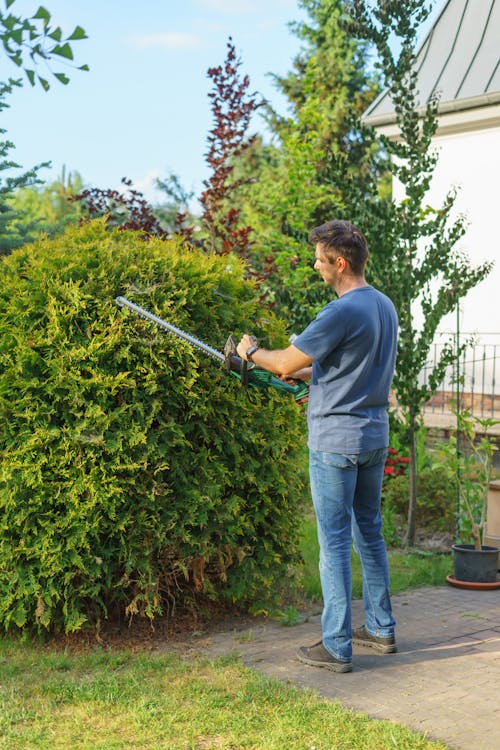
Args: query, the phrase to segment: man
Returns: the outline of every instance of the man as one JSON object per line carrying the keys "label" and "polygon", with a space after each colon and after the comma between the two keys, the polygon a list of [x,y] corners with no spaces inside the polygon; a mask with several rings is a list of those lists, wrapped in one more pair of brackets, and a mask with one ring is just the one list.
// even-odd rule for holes
{"label": "man", "polygon": [[[239,356],[285,378],[311,379],[308,406],[308,442],[311,492],[317,520],[320,555],[319,567],[323,597],[322,641],[310,647],[301,647],[296,655],[302,662],[340,672],[352,671],[352,642],[370,646],[385,654],[396,651],[389,587],[389,573],[386,547],[382,534],[380,509],[382,480],[389,439],[388,415],[389,393],[395,365],[398,321],[393,303],[365,281],[365,267],[368,257],[367,243],[360,230],[347,221],[334,220],[317,227],[310,233],[309,240],[315,247],[315,267],[327,285],[333,288],[339,298],[329,303],[287,349],[267,350],[259,347],[254,337],[245,333],[237,347]],[[350,557],[352,540],[362,563],[365,624],[352,633],[351,618],[351,596],[352,582]]]}

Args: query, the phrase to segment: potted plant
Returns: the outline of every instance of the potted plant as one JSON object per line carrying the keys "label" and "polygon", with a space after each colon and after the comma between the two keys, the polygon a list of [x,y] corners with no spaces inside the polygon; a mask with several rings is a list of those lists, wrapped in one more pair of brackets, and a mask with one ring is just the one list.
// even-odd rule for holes
{"label": "potted plant", "polygon": [[442,449],[451,480],[455,482],[458,488],[457,519],[457,542],[452,546],[454,566],[454,576],[448,576],[448,582],[454,584],[461,582],[471,584],[470,588],[483,588],[496,586],[498,582],[499,548],[483,544],[484,533],[486,528],[488,488],[492,477],[493,455],[496,449],[495,440],[488,431],[498,420],[473,417],[469,411],[457,413],[457,432],[451,435],[449,441]]}

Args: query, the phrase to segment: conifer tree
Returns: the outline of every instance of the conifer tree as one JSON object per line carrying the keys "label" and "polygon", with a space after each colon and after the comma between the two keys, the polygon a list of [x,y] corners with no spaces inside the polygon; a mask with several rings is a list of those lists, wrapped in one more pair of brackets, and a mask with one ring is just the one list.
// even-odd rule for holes
{"label": "conifer tree", "polygon": [[[18,189],[35,184],[40,181],[37,177],[38,170],[47,164],[40,164],[27,171],[19,173],[20,165],[12,159],[11,152],[14,148],[13,142],[7,139],[3,139],[6,133],[5,128],[0,128],[0,256],[7,254],[22,244],[23,240],[14,226],[17,214],[9,199],[13,196],[14,192]],[[0,113],[9,106],[6,100],[7,96],[12,93],[13,88],[20,85],[20,82],[10,79],[8,83],[0,82]]]}
{"label": "conifer tree", "polygon": [[12,195],[7,198],[6,207],[10,207],[12,216],[0,233],[3,242],[9,236],[13,246],[19,246],[34,241],[42,231],[50,237],[63,232],[68,225],[78,223],[81,217],[80,206],[72,201],[72,197],[82,188],[82,178],[78,172],[69,171],[63,166],[60,176],[49,184],[18,186]]}
{"label": "conifer tree", "polygon": [[262,286],[268,300],[293,328],[304,326],[327,299],[327,292],[313,280],[311,249],[307,243],[307,230],[336,216],[345,214],[344,186],[348,176],[363,183],[367,169],[381,171],[375,160],[371,158],[358,127],[359,117],[378,90],[376,77],[368,70],[365,43],[350,37],[346,26],[349,4],[346,0],[300,0],[299,5],[307,14],[307,20],[291,24],[291,29],[304,44],[293,62],[293,68],[286,76],[274,76],[276,85],[289,101],[290,114],[285,118],[268,107],[266,119],[273,134],[273,142],[261,155],[258,183],[248,189],[245,210],[254,229],[255,246],[252,261],[264,271],[266,279]]}

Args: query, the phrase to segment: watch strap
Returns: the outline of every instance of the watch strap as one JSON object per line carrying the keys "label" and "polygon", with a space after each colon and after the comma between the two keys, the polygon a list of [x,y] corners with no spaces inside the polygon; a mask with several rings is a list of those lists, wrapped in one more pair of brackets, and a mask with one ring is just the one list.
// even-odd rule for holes
{"label": "watch strap", "polygon": [[259,345],[253,345],[246,351],[245,355],[247,360],[251,362],[253,362],[252,357],[255,352],[259,349]]}

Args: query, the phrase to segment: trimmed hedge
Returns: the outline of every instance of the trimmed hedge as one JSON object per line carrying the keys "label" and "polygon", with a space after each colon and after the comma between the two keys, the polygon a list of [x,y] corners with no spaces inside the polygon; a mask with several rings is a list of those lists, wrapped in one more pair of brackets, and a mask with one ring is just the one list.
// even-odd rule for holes
{"label": "trimmed hedge", "polygon": [[114,304],[115,297],[122,294],[221,350],[229,333],[256,332],[265,346],[286,346],[285,327],[258,304],[253,286],[243,279],[243,264],[232,256],[206,256],[173,240],[142,242],[133,232],[108,231],[103,221],[94,221],[51,240],[45,238],[18,250],[0,264],[0,621],[6,629],[12,625],[72,631],[106,616],[112,608],[153,618],[196,591],[256,610],[272,597],[298,557],[297,518],[303,495],[304,467],[297,462],[305,428],[303,414],[290,396],[270,390],[245,389],[218,363]]}

